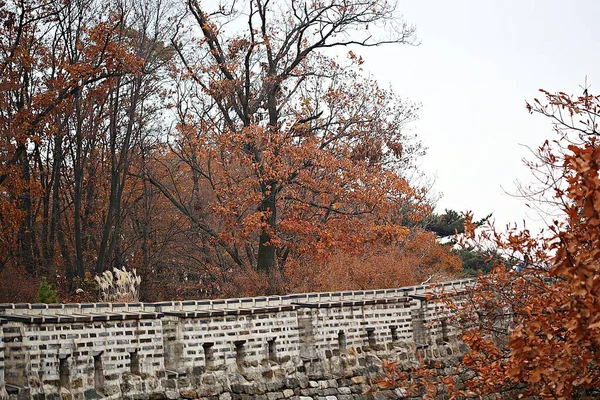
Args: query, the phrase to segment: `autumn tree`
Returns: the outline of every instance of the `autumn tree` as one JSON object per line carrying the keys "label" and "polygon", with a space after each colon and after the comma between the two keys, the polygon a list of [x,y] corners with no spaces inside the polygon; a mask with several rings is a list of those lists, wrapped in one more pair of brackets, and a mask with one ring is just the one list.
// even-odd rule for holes
{"label": "autumn tree", "polygon": [[523,310],[524,316],[510,336],[511,355],[509,375],[512,379],[526,381],[530,388],[548,397],[573,397],[589,394],[591,389],[597,389],[600,384],[600,374],[598,353],[600,321],[598,314],[600,288],[598,278],[598,250],[600,242],[600,151],[597,144],[598,130],[597,118],[600,114],[600,97],[588,94],[586,90],[582,96],[569,96],[564,93],[551,93],[543,91],[545,102],[536,101],[534,107],[527,105],[529,110],[552,118],[559,136],[558,146],[564,149],[564,157],[546,142],[539,150],[552,165],[561,165],[565,179],[565,185],[554,187],[555,199],[561,201],[564,217],[554,220],[550,228],[553,235],[541,248],[548,247],[547,257],[536,260],[536,269],[548,272],[550,278],[544,287],[546,291],[538,290],[530,296]]}
{"label": "autumn tree", "polygon": [[[32,272],[37,264],[40,247],[35,228],[35,206],[36,190],[51,190],[37,185],[34,167],[41,164],[39,147],[45,139],[53,137],[55,128],[61,128],[60,120],[54,119],[57,114],[70,112],[72,100],[87,86],[100,84],[115,76],[131,71],[136,65],[127,63],[127,52],[111,39],[115,26],[119,26],[118,19],[112,14],[105,20],[98,19],[84,28],[77,19],[89,2],[68,2],[64,4],[33,0],[3,3],[0,15],[3,19],[1,72],[2,88],[3,157],[0,184],[4,188],[3,211],[9,211],[10,204],[16,208],[2,216],[2,221],[9,229],[15,218],[21,218],[15,256]],[[61,35],[63,26],[70,25],[69,29],[79,28],[77,33]],[[79,54],[73,55],[75,48]]]}
{"label": "autumn tree", "polygon": [[[176,157],[161,161],[172,177],[165,181],[149,174],[148,178],[196,228],[203,244],[205,264],[228,274],[231,268],[251,269],[271,276],[285,272],[285,268],[307,254],[317,257],[338,245],[356,250],[363,243],[406,235],[398,217],[421,218],[424,208],[420,191],[412,187],[402,175],[421,148],[402,129],[415,118],[416,107],[362,75],[359,70],[362,60],[350,50],[348,60],[338,61],[324,54],[326,49],[347,46],[373,46],[388,43],[413,43],[415,30],[394,17],[394,4],[374,1],[329,2],[323,3],[251,1],[242,6],[236,3],[208,9],[206,4],[189,0],[187,24],[196,23],[189,31],[182,30],[173,40],[186,78],[180,85],[176,102],[177,124],[170,147]],[[385,24],[389,37],[379,37],[372,29]],[[190,183],[176,184],[182,173],[187,174]]]}
{"label": "autumn tree", "polygon": [[[467,240],[490,244],[503,255],[492,274],[480,278],[456,310],[455,323],[464,330],[462,338],[468,348],[455,376],[441,378],[455,398],[474,398],[494,394],[508,397],[533,396],[564,399],[597,397],[600,384],[599,354],[600,336],[598,261],[600,242],[600,155],[597,120],[600,115],[600,97],[585,93],[580,96],[542,91],[545,98],[526,105],[529,112],[550,117],[558,137],[543,143],[536,151],[535,161],[528,163],[534,170],[536,179],[541,185],[533,188],[531,200],[548,200],[562,211],[548,222],[548,231],[535,236],[528,229],[512,226],[502,232],[489,225],[476,233],[471,221],[467,220]],[[433,389],[432,397],[440,385],[428,385],[425,378],[422,385]],[[541,171],[546,171],[546,179],[540,179]]]}
{"label": "autumn tree", "polygon": [[2,229],[0,244],[0,258],[13,272],[24,266],[31,276],[66,274],[69,282],[74,276],[83,279],[86,273],[131,263],[129,243],[138,245],[139,240],[123,230],[131,214],[131,197],[140,192],[131,173],[132,165],[138,166],[140,157],[160,133],[153,117],[161,108],[168,68],[173,52],[165,43],[171,33],[173,7],[162,0],[100,3],[94,0],[83,0],[63,2],[28,0],[2,3],[0,13],[1,27],[0,121],[2,128],[0,159],[0,222]]}

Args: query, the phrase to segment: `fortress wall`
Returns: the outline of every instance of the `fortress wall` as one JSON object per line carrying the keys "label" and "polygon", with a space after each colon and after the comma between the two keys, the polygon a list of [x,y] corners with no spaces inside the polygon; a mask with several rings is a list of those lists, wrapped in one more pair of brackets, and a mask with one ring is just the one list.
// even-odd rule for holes
{"label": "fortress wall", "polygon": [[[460,353],[459,330],[452,325],[451,315],[441,302],[426,294],[430,288],[418,286],[389,290],[303,294],[237,299],[150,303],[101,303],[52,305],[30,304],[0,304],[0,398],[29,399],[158,399],[202,398],[276,400],[280,398],[304,396],[314,398],[332,395],[338,400],[362,399],[369,379],[375,379],[381,372],[381,362],[386,359],[410,363],[421,357],[443,360],[451,359]],[[459,294],[471,281],[462,280],[439,285],[437,289]]]}

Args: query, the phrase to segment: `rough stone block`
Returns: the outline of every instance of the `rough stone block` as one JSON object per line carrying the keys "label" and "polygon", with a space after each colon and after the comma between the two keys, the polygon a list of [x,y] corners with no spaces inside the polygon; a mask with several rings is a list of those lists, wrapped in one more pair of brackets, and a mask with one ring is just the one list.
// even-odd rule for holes
{"label": "rough stone block", "polygon": [[283,398],[284,396],[285,395],[281,392],[270,392],[266,394],[267,398],[267,400],[278,400]]}
{"label": "rough stone block", "polygon": [[149,395],[145,393],[141,393],[139,394],[135,394],[131,396],[131,400],[149,400]]}
{"label": "rough stone block", "polygon": [[177,400],[179,397],[179,393],[175,391],[165,391],[165,395],[168,400]]}
{"label": "rough stone block", "polygon": [[89,389],[84,392],[84,396],[85,400],[94,400],[98,399],[98,396],[95,389]]}
{"label": "rough stone block", "polygon": [[316,396],[319,392],[320,391],[316,388],[306,388],[308,389],[303,389],[301,390],[301,394],[304,396]]}
{"label": "rough stone block", "polygon": [[231,391],[236,394],[240,394],[244,392],[244,385],[239,383],[238,383],[231,385]]}
{"label": "rough stone block", "polygon": [[355,394],[362,394],[363,392],[361,385],[354,385],[350,387],[352,393]]}
{"label": "rough stone block", "polygon": [[361,376],[356,376],[351,378],[351,382],[356,385],[356,384],[360,384],[365,383],[365,377]]}
{"label": "rough stone block", "polygon": [[180,392],[180,397],[183,399],[196,399],[197,397],[197,395],[196,391],[192,390],[183,390],[181,391]]}
{"label": "rough stone block", "polygon": [[162,386],[166,389],[176,389],[177,385],[175,380],[173,379],[164,379],[162,382]]}
{"label": "rough stone block", "polygon": [[287,377],[285,381],[285,387],[292,389],[293,389],[300,386],[300,382],[298,378],[291,377]]}
{"label": "rough stone block", "polygon": [[190,380],[189,378],[183,377],[184,378],[179,378],[177,382],[178,387],[181,388],[190,386]]}
{"label": "rough stone block", "polygon": [[216,380],[213,374],[207,374],[202,377],[202,384],[205,385],[212,386],[210,385],[215,385],[216,381]]}
{"label": "rough stone block", "polygon": [[226,392],[219,395],[219,400],[232,400],[232,396],[231,394]]}
{"label": "rough stone block", "polygon": [[308,387],[309,387],[309,378],[304,375],[298,377],[299,383],[300,388],[304,389]]}

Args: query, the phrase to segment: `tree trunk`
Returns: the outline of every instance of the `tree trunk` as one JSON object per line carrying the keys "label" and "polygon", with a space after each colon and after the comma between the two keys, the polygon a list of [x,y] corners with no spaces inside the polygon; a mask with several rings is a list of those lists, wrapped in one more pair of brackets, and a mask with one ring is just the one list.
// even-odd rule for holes
{"label": "tree trunk", "polygon": [[[76,119],[76,149],[74,171],[75,187],[74,192],[74,225],[76,262],[75,269],[75,275],[82,279],[85,277],[85,269],[83,256],[82,231],[82,203],[83,197],[82,193],[83,185],[83,167],[85,157],[83,153],[83,136],[82,127],[83,119],[81,107],[81,96],[78,92],[75,97]],[[75,276],[69,276],[68,272],[67,277],[71,280]]]}
{"label": "tree trunk", "polygon": [[[263,228],[260,235],[257,264],[257,271],[270,275],[274,270],[276,263],[276,249],[271,239],[271,235],[274,235],[276,231],[276,226],[277,210],[275,194],[271,192],[263,201],[259,207],[259,211],[268,213],[265,220],[267,227]],[[270,182],[266,186],[270,188],[274,186],[274,182]],[[266,193],[265,189],[262,193]]]}
{"label": "tree trunk", "polygon": [[48,238],[47,251],[45,255],[46,259],[46,267],[49,271],[54,258],[54,248],[57,230],[60,225],[60,200],[59,196],[60,186],[60,168],[62,164],[63,155],[62,148],[63,135],[57,134],[54,138],[54,147],[53,156],[52,175],[51,179],[52,187],[48,189],[51,193],[51,208],[49,226],[49,233]]}
{"label": "tree trunk", "polygon": [[[103,231],[102,239],[98,255],[97,272],[103,272],[109,265],[107,258],[114,254],[118,251],[119,239],[121,224],[121,201],[123,192],[128,174],[130,145],[136,118],[136,114],[142,81],[142,77],[137,77],[132,84],[129,101],[128,118],[125,135],[120,148],[119,156],[117,159],[117,150],[116,146],[118,127],[117,128],[118,108],[120,104],[118,88],[115,97],[113,110],[111,112],[111,186],[110,193],[109,208]],[[120,255],[116,255],[117,261],[120,264]]]}

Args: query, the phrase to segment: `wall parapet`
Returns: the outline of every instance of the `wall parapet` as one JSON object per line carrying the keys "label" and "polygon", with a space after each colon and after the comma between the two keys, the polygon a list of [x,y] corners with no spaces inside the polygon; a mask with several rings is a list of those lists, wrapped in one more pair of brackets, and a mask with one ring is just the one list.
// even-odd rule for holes
{"label": "wall parapet", "polygon": [[406,362],[415,361],[418,352],[429,358],[443,359],[460,354],[457,330],[446,322],[449,314],[439,302],[429,301],[432,290],[460,294],[473,280],[459,280],[431,286],[415,286],[395,289],[297,294],[248,298],[147,303],[15,304],[0,304],[0,398],[39,399],[63,398],[84,399],[101,398],[172,399],[222,396],[221,400],[266,396],[271,400],[286,397],[304,397],[326,396],[326,389],[333,389],[334,382],[326,383],[327,388],[311,388],[311,381],[336,381],[336,391],[328,390],[340,400],[359,399],[367,382],[359,378],[374,378],[381,370],[381,360],[392,359]]}

